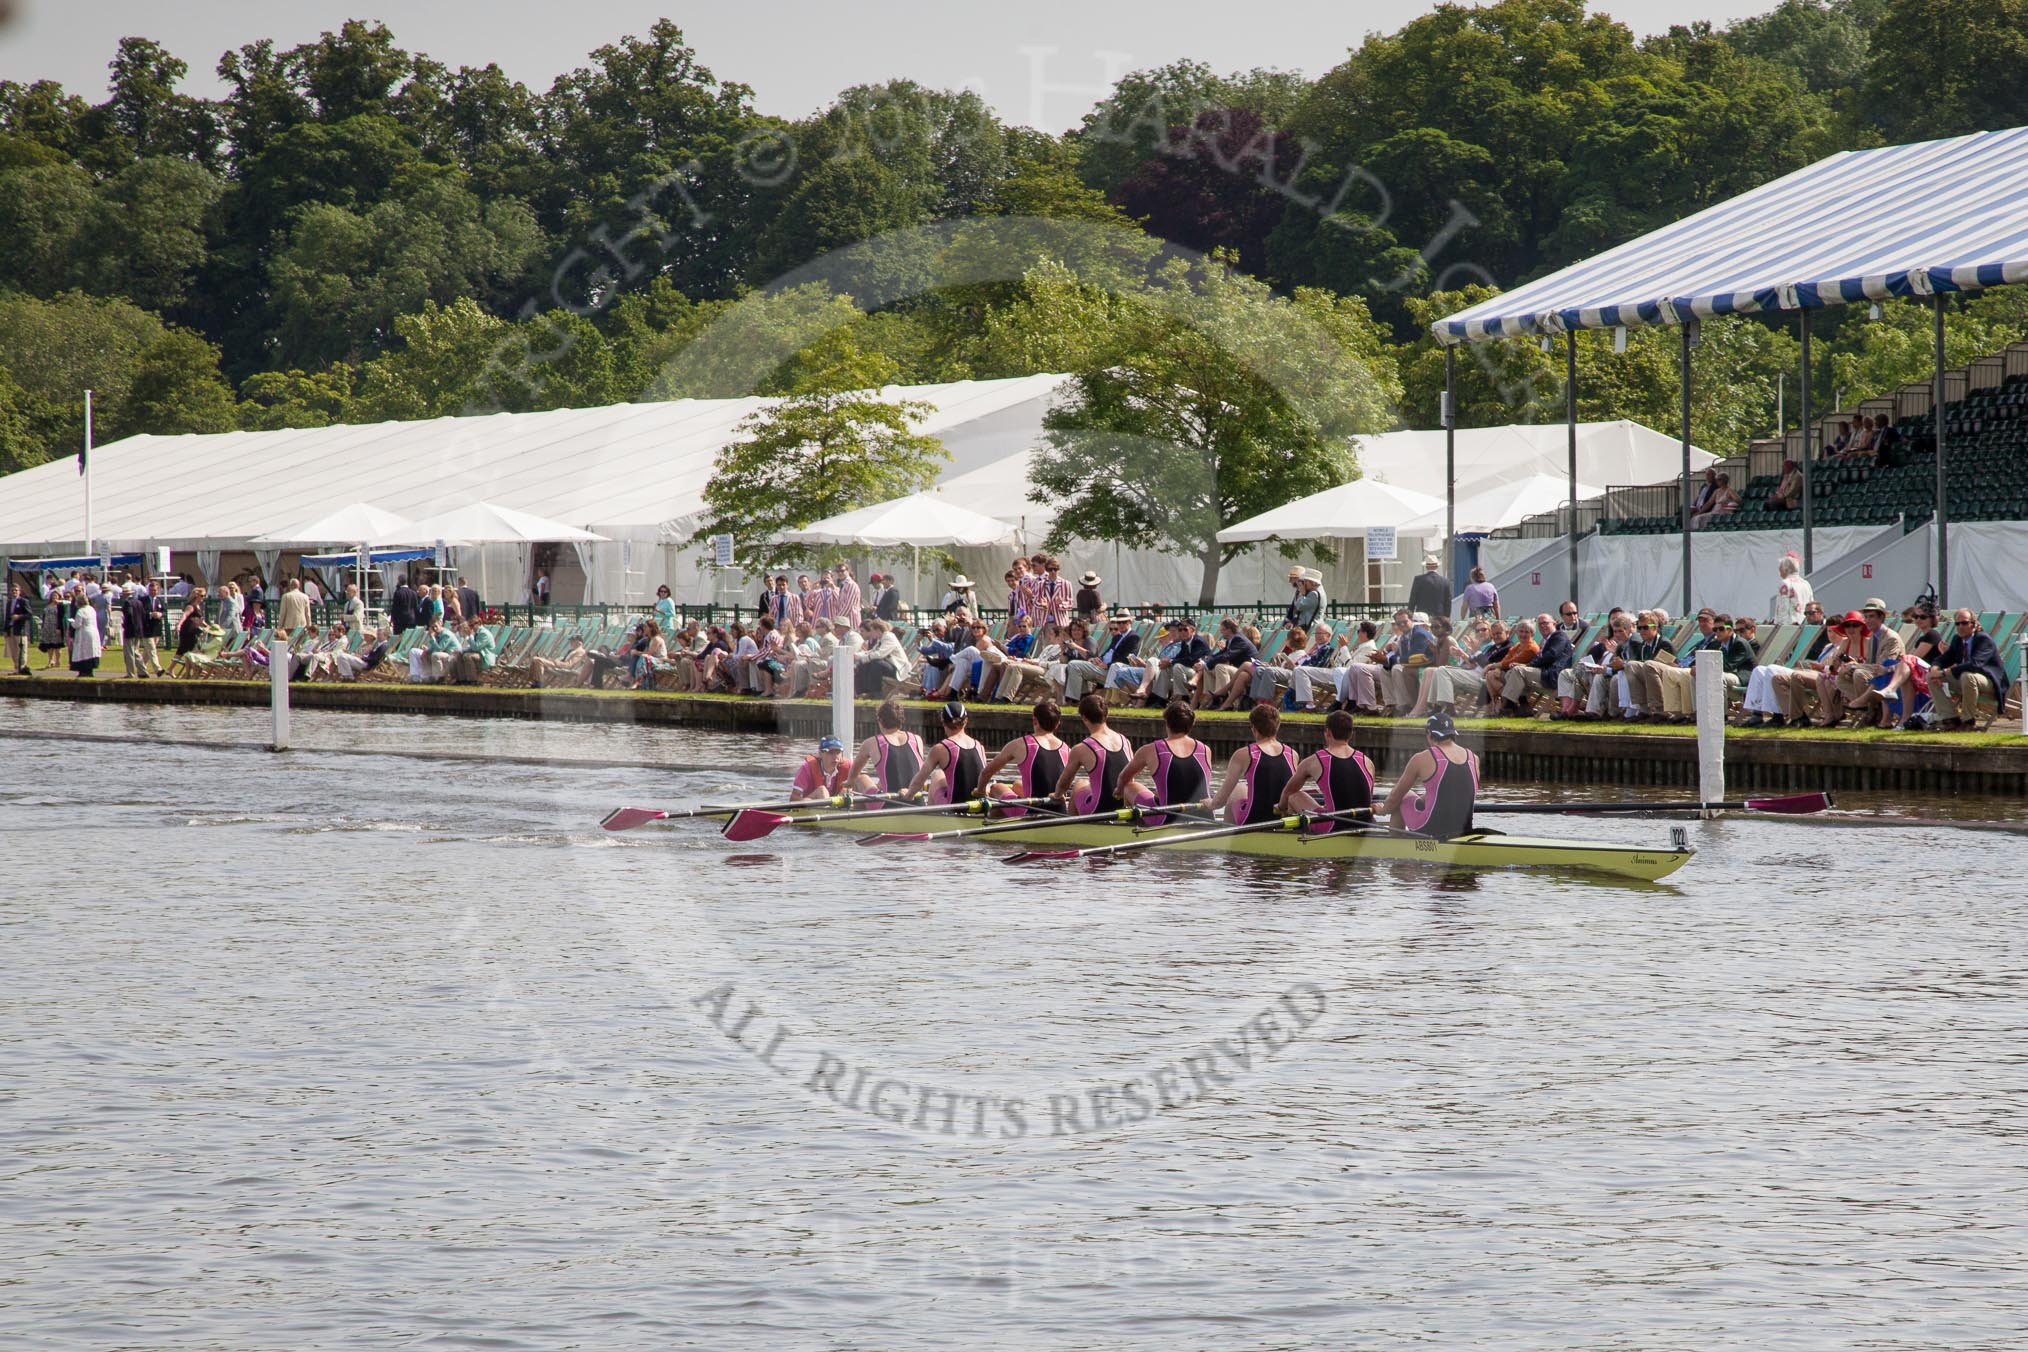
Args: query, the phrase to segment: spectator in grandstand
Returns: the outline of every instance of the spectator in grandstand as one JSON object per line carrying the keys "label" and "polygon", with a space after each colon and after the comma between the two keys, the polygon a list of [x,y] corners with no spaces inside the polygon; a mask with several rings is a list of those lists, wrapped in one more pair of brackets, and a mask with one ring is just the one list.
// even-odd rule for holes
{"label": "spectator in grandstand", "polygon": [[[1794,674],[1796,668],[1772,665],[1756,665],[1750,677],[1742,703],[1744,727],[1783,726],[1787,721],[1777,695],[1777,682]],[[1804,607],[1801,622],[1817,627],[1817,631],[1799,658],[1799,662],[1817,659],[1834,640],[1835,634],[1825,626],[1822,604],[1811,598]],[[1777,609],[1779,613],[1781,603],[1778,596]]]}
{"label": "spectator in grandstand", "polygon": [[1694,530],[1696,517],[1709,511],[1711,505],[1715,500],[1718,488],[1719,475],[1715,468],[1708,466],[1703,473],[1703,480],[1692,500],[1690,510]]}
{"label": "spectator in grandstand", "polygon": [[1697,614],[1697,631],[1680,650],[1667,657],[1658,656],[1627,665],[1630,700],[1639,710],[1640,716],[1650,721],[1680,722],[1689,716],[1692,687],[1691,670],[1696,652],[1712,643],[1717,613],[1706,607]]}
{"label": "spectator in grandstand", "polygon": [[1093,623],[1105,609],[1100,590],[1102,579],[1095,570],[1088,570],[1080,577],[1073,601],[1075,613]]}
{"label": "spectator in grandstand", "polygon": [[1335,638],[1329,662],[1321,667],[1298,666],[1291,675],[1291,689],[1299,708],[1312,705],[1314,686],[1321,683],[1332,686],[1334,697],[1327,711],[1359,709],[1370,712],[1378,709],[1379,701],[1375,678],[1379,673],[1377,627],[1371,620],[1359,621],[1355,631],[1341,633]]}
{"label": "spectator in grandstand", "polygon": [[1713,520],[1736,511],[1739,505],[1739,498],[1730,485],[1729,474],[1719,474],[1716,478],[1716,488],[1707,500],[1703,510],[1693,512],[1690,522],[1691,530],[1707,529]]}
{"label": "spectator in grandstand", "polygon": [[1884,683],[1876,682],[1874,689],[1865,692],[1853,703],[1855,708],[1884,727],[1895,721],[1908,728],[1918,690],[1933,694],[1929,670],[1945,646],[1945,637],[1937,626],[1934,604],[1920,602],[1904,610],[1903,621],[1917,626],[1917,633],[1900,658],[1894,660]]}
{"label": "spectator in grandstand", "polygon": [[1167,627],[1168,638],[1147,665],[1140,694],[1153,707],[1164,707],[1172,701],[1188,702],[1191,698],[1191,683],[1197,667],[1210,656],[1209,644],[1198,631],[1196,623],[1187,617],[1169,620]]}
{"label": "spectator in grandstand", "polygon": [[455,589],[461,613],[468,620],[479,620],[483,614],[483,603],[477,590],[469,585],[465,577],[457,577]]}
{"label": "spectator in grandstand", "polygon": [[1228,617],[1220,623],[1221,646],[1197,664],[1197,687],[1193,694],[1194,707],[1203,708],[1215,697],[1225,695],[1240,668],[1258,657],[1257,641],[1247,635],[1236,620]]}
{"label": "spectator in grandstand", "polygon": [[1537,653],[1525,663],[1510,666],[1505,673],[1497,712],[1516,717],[1526,716],[1535,697],[1546,691],[1556,691],[1560,676],[1569,666],[1573,656],[1573,636],[1546,613],[1537,617],[1535,630],[1541,635]]}
{"label": "spectator in grandstand", "polygon": [[1249,696],[1255,702],[1277,702],[1282,692],[1291,690],[1294,670],[1303,666],[1320,667],[1328,663],[1332,650],[1331,625],[1319,622],[1307,635],[1299,631],[1291,631],[1280,654],[1272,662],[1258,658],[1252,665]]}
{"label": "spectator in grandstand", "polygon": [[1579,655],[1558,678],[1559,718],[1600,718],[1619,705],[1613,697],[1615,671],[1610,663],[1633,636],[1635,617],[1624,611],[1617,611],[1610,618],[1606,632],[1583,654]]}
{"label": "spectator in grandstand", "polygon": [[[1427,612],[1411,610],[1407,613],[1405,630],[1399,630],[1391,652],[1383,662],[1384,674],[1381,681],[1381,690],[1390,709],[1396,716],[1405,716],[1420,695],[1422,671],[1430,664],[1436,641]],[[1397,612],[1397,627],[1402,623],[1401,612]]]}
{"label": "spectator in grandstand", "polygon": [[189,593],[185,600],[185,607],[178,628],[175,656],[178,661],[185,659],[198,648],[207,630],[204,616],[206,593],[204,588],[198,587]]}
{"label": "spectator in grandstand", "polygon": [[568,639],[565,652],[559,659],[548,659],[538,656],[530,659],[530,685],[533,689],[580,685],[588,682],[591,672],[591,661],[582,638],[574,635]]}
{"label": "spectator in grandstand", "polygon": [[1800,506],[1803,492],[1803,476],[1799,464],[1793,459],[1786,459],[1783,464],[1780,480],[1768,500],[1768,506],[1778,510],[1795,510]]}
{"label": "spectator in grandstand", "polygon": [[[1888,674],[1892,664],[1904,656],[1905,646],[1898,632],[1887,625],[1888,611],[1885,602],[1877,598],[1868,598],[1859,609],[1864,621],[1864,631],[1853,660],[1842,667],[1836,677],[1839,694],[1848,708],[1853,708],[1861,695],[1873,689],[1876,682]],[[1869,700],[1863,708],[1857,708],[1862,725],[1871,720],[1876,704]],[[1830,726],[1842,720],[1842,714],[1827,721],[1822,726]]]}
{"label": "spectator in grandstand", "polygon": [[1939,727],[1945,730],[1973,730],[1979,727],[1978,712],[1981,699],[1992,699],[1995,719],[2004,707],[2009,685],[2003,661],[1991,636],[1979,628],[1975,615],[1969,609],[1958,609],[1953,618],[1953,636],[1938,656],[1932,672],[1931,692]]}
{"label": "spectator in grandstand", "polygon": [[855,660],[854,688],[856,695],[878,699],[883,697],[882,683],[887,680],[907,681],[910,669],[908,656],[892,626],[883,619],[870,618],[863,621],[859,630],[862,640],[863,650]]}
{"label": "spectator in grandstand", "polygon": [[1096,684],[1103,689],[1108,683],[1108,675],[1114,665],[1124,662],[1138,650],[1138,635],[1132,631],[1132,619],[1123,612],[1112,617],[1108,627],[1108,641],[1091,659],[1071,661],[1067,665],[1063,690],[1063,703],[1074,703],[1081,699],[1088,684]]}
{"label": "spectator in grandstand", "polygon": [[1831,443],[1825,446],[1823,452],[1825,459],[1837,459],[1851,446],[1853,431],[1850,421],[1841,421],[1838,428],[1838,433]]}
{"label": "spectator in grandstand", "polygon": [[1757,650],[1751,635],[1738,629],[1729,615],[1721,614],[1714,619],[1713,645],[1721,651],[1721,680],[1726,689],[1742,689],[1749,681],[1757,660]]}

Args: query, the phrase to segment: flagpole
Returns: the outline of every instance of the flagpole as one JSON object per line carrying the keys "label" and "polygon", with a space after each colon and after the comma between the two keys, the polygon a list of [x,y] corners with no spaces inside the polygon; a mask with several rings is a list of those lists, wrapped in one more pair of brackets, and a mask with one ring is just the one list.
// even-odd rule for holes
{"label": "flagpole", "polygon": [[92,446],[92,391],[87,388],[84,392],[84,404],[85,412],[83,449],[80,456],[80,472],[84,479],[85,529],[85,555],[96,556],[89,457]]}

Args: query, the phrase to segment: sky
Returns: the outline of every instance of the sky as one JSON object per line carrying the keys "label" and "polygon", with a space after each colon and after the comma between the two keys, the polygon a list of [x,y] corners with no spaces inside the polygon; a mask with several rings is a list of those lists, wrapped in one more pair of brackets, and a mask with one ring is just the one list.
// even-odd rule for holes
{"label": "sky", "polygon": [[[104,96],[107,66],[121,36],[150,36],[189,63],[186,91],[207,97],[222,92],[214,67],[223,51],[266,36],[283,49],[311,40],[350,17],[384,21],[402,46],[453,66],[494,64],[539,91],[601,44],[645,30],[660,16],[674,19],[713,74],[752,86],[758,111],[791,119],[813,113],[851,85],[904,77],[935,88],[973,88],[1008,121],[1056,132],[1075,125],[1118,75],[1190,57],[1223,72],[1265,66],[1317,75],[1334,66],[1370,31],[1390,31],[1433,7],[1427,0],[1260,0],[1239,6],[1227,0],[1035,0],[994,4],[917,0],[751,0],[685,5],[673,0],[597,0],[581,6],[541,0],[350,0],[0,0],[14,20],[0,31],[0,80],[52,79],[96,102]],[[1619,0],[1601,7],[1642,34],[1700,17],[1718,24],[1773,8],[1777,0]]]}

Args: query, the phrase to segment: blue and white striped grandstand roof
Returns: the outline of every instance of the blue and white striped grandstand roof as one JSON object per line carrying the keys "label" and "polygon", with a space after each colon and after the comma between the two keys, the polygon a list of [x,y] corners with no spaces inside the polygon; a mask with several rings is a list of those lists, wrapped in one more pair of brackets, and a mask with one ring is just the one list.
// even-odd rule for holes
{"label": "blue and white striped grandstand roof", "polygon": [[2028,282],[2028,127],[1838,154],[1591,258],[1437,321],[1431,331],[1444,344],[1617,326],[1668,325],[1713,315],[1802,309]]}

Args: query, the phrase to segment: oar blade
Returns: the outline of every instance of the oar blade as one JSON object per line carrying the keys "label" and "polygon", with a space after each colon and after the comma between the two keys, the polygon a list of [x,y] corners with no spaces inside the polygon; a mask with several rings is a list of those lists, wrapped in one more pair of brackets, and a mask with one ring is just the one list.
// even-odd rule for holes
{"label": "oar blade", "polygon": [[660,810],[635,807],[621,807],[608,814],[601,822],[602,828],[610,832],[627,831],[657,821],[666,820],[670,814]]}
{"label": "oar blade", "polygon": [[1014,865],[1043,862],[1055,862],[1078,859],[1083,852],[1075,848],[1065,850],[1026,850],[1007,856],[1002,860],[1003,864]]}
{"label": "oar blade", "polygon": [[794,819],[777,813],[750,809],[740,811],[731,818],[722,830],[722,834],[726,839],[736,842],[745,842],[762,838],[770,834],[777,828]]}
{"label": "oar blade", "polygon": [[861,837],[856,843],[861,847],[910,842],[918,842],[930,840],[933,836],[927,832],[889,832]]}
{"label": "oar blade", "polygon": [[1748,798],[1745,804],[1749,811],[1791,815],[1805,815],[1825,811],[1833,806],[1832,795],[1826,791],[1767,798]]}

